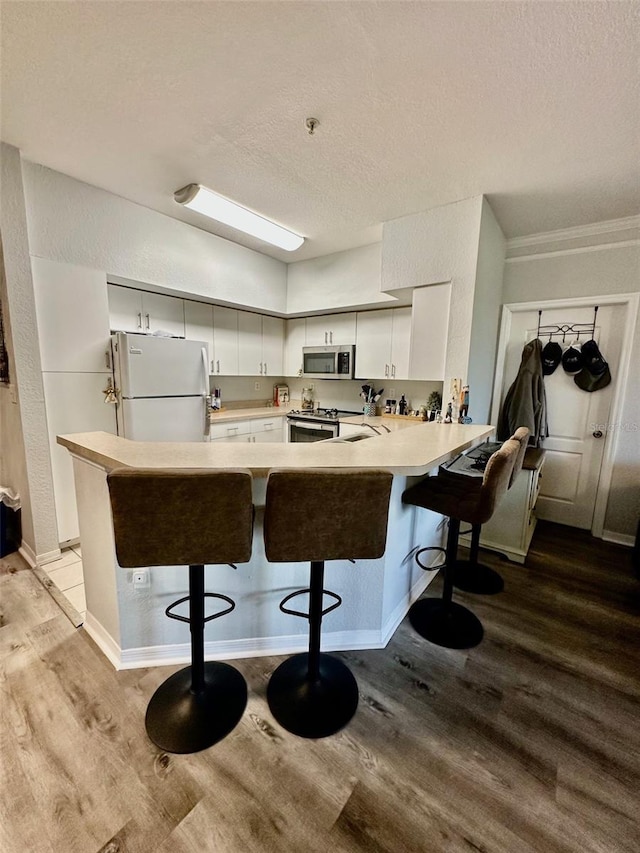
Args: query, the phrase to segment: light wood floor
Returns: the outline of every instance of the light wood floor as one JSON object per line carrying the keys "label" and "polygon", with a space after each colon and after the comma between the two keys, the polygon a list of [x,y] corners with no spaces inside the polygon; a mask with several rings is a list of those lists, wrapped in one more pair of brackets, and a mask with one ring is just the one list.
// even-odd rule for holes
{"label": "light wood floor", "polygon": [[639,582],[634,579],[628,550],[600,542],[579,531],[540,523],[526,567],[517,566],[483,552],[485,560],[501,570],[507,584],[503,594],[489,598],[457,594],[484,621],[484,643],[469,652],[442,650],[416,637],[405,619],[386,650],[344,653],[359,682],[361,701],[353,722],[335,737],[311,742],[285,733],[271,718],[264,696],[269,675],[280,659],[266,658],[234,662],[247,678],[251,699],[241,724],[222,743],[194,756],[163,755],[146,738],[143,721],[146,702],[171,668],[115,672],[82,629],[73,626],[16,554],[0,562],[0,589],[2,609],[0,850],[4,853],[210,853],[356,853],[436,853],[442,851],[615,853],[640,850],[640,671]]}

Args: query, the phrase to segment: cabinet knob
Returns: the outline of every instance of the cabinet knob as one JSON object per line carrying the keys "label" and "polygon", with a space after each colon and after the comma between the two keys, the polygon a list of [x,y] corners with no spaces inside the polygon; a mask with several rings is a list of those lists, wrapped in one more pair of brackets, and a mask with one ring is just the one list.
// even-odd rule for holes
{"label": "cabinet knob", "polygon": [[601,430],[597,430],[592,433],[592,434],[594,438],[598,438],[598,439],[603,437],[603,433]]}

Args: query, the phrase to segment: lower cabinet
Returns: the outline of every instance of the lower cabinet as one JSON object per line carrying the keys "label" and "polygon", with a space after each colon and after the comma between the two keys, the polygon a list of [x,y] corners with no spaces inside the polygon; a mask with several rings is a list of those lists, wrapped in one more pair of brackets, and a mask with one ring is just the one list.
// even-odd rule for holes
{"label": "lower cabinet", "polygon": [[248,420],[230,421],[220,424],[211,424],[210,441],[216,441],[254,443],[279,442],[285,442],[285,431],[286,419],[281,416],[275,416],[271,418]]}
{"label": "lower cabinet", "polygon": [[[506,492],[492,518],[482,526],[480,541],[482,547],[502,553],[514,562],[524,564],[537,521],[534,510],[539,492],[545,453],[542,449],[528,448],[523,468],[511,488]],[[462,536],[461,541],[470,542],[470,536]]]}

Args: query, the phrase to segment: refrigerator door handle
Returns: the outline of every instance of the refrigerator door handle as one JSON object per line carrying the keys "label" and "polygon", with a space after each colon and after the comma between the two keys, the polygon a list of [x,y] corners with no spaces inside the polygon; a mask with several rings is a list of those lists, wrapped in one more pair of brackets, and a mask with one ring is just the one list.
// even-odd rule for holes
{"label": "refrigerator door handle", "polygon": [[206,347],[201,347],[201,353],[203,372],[203,393],[204,415],[204,430],[203,434],[206,439],[210,434],[210,416],[211,398],[209,392],[208,354]]}

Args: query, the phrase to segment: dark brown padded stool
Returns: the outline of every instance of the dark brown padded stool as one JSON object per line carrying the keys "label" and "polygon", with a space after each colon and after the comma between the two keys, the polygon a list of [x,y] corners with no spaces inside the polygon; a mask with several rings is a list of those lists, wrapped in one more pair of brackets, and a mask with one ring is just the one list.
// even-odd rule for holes
{"label": "dark brown padded stool", "polygon": [[[320,651],[322,617],[342,604],[340,596],[323,588],[325,560],[377,559],[385,553],[388,513],[392,476],[389,471],[360,469],[296,469],[291,470],[272,470],[267,481],[264,533],[266,555],[269,562],[289,562],[310,561],[310,588],[286,595],[279,607],[285,613],[306,618],[309,622],[309,651],[286,659],[272,674],[267,689],[268,704],[276,720],[287,730],[302,737],[319,738],[333,734],[345,726],[355,713],[358,702],[358,687],[354,677],[346,665],[337,659]],[[309,595],[309,613],[293,610],[286,606],[291,599],[305,593]],[[331,605],[323,609],[324,594],[334,600]]]}
{"label": "dark brown padded stool", "polygon": [[[496,571],[478,560],[480,543],[481,524],[474,524],[471,531],[470,556],[468,560],[456,560],[453,582],[455,588],[472,593],[488,595],[497,594],[505,588],[502,576]],[[510,438],[519,442],[519,449],[508,485],[509,490],[521,472],[530,434],[528,427],[520,427]],[[467,482],[469,488],[479,487],[483,471],[473,468],[473,464],[460,473],[452,471],[443,465],[438,476],[471,477]],[[469,453],[468,457],[476,455],[478,461],[486,463],[488,457],[503,444],[499,442],[488,442],[479,446]]]}
{"label": "dark brown padded stool", "polygon": [[[112,471],[107,478],[111,500],[117,559],[121,567],[189,565],[189,594],[170,605],[165,611],[167,616],[189,624],[191,635],[191,665],[170,676],[154,693],[146,711],[146,730],[151,740],[162,749],[174,753],[191,753],[205,749],[225,737],[240,720],[247,703],[247,683],[237,670],[222,662],[204,662],[204,627],[207,622],[231,612],[236,605],[228,596],[204,592],[204,564],[241,564],[251,558],[253,525],[252,480],[250,471],[238,470],[120,468]],[[221,611],[205,618],[205,598],[216,598],[228,605]],[[176,606],[189,601],[189,618],[172,612]]]}
{"label": "dark brown padded stool", "polygon": [[456,561],[460,523],[483,524],[491,517],[499,500],[506,491],[520,444],[513,440],[508,440],[489,459],[479,488],[471,489],[457,477],[428,477],[406,490],[401,498],[405,503],[425,508],[449,517],[449,528],[447,540],[445,563],[440,567],[443,571],[444,587],[441,599],[423,598],[414,603],[409,611],[409,618],[412,625],[422,637],[440,646],[457,649],[474,647],[483,639],[483,628],[476,616],[466,608],[452,601],[454,568]]}

